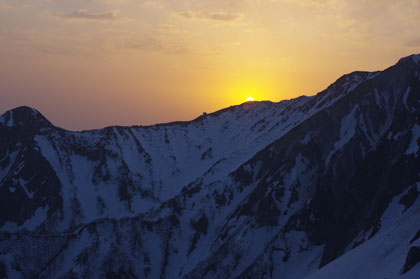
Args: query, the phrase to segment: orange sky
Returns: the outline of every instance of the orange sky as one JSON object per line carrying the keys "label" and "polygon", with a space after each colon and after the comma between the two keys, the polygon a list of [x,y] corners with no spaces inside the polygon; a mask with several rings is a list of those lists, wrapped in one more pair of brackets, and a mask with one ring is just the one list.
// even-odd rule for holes
{"label": "orange sky", "polygon": [[343,74],[356,70],[379,70],[395,63],[400,57],[420,52],[420,0],[180,0],[35,0],[0,0],[0,113],[17,106],[28,105],[37,108],[56,125],[73,130],[96,128],[112,125],[152,124],[162,122],[193,119],[205,111],[210,112],[242,102],[249,96],[257,100],[278,101],[302,95],[312,95],[325,88]]}

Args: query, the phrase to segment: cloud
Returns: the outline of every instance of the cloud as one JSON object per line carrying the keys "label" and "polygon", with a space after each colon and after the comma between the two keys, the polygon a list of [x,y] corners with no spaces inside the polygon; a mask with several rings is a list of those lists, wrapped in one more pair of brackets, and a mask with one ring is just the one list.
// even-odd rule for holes
{"label": "cloud", "polygon": [[9,7],[8,5],[0,1],[0,10],[3,9],[5,9]]}
{"label": "cloud", "polygon": [[16,30],[16,29],[0,27],[0,38],[12,41],[28,41],[30,38],[30,36],[25,32],[21,30]]}
{"label": "cloud", "polygon": [[164,5],[161,3],[157,1],[147,1],[145,2],[140,5],[141,7],[154,8],[160,9],[164,8]]}
{"label": "cloud", "polygon": [[184,12],[179,12],[178,15],[186,19],[191,20],[195,19],[208,20],[218,21],[225,22],[231,22],[236,21],[242,18],[244,14],[238,13],[216,12],[205,12],[201,11],[197,12],[189,11],[182,11]]}
{"label": "cloud", "polygon": [[409,47],[419,47],[420,45],[420,38],[418,38],[411,40],[407,41],[405,45]]}
{"label": "cloud", "polygon": [[150,38],[145,38],[127,41],[122,47],[135,50],[145,51],[149,51],[162,52],[174,54],[184,54],[189,51],[182,41],[172,40],[164,40],[156,38],[148,37]]}
{"label": "cloud", "polygon": [[68,14],[66,14],[61,17],[68,19],[81,20],[107,21],[114,21],[118,19],[116,15],[116,11],[111,11],[100,13],[91,13],[86,10],[82,9],[80,9]]}
{"label": "cloud", "polygon": [[184,33],[187,31],[178,28],[174,25],[170,24],[159,24],[157,30],[160,32],[158,33],[165,34],[175,35],[178,34]]}
{"label": "cloud", "polygon": [[81,47],[65,45],[61,45],[57,44],[53,45],[39,43],[35,45],[34,44],[33,49],[45,54],[49,55],[68,56],[90,56],[90,57],[95,53],[90,50],[82,47]]}
{"label": "cloud", "polygon": [[127,0],[96,0],[96,2],[103,3],[109,5],[119,5],[123,4],[127,2]]}
{"label": "cloud", "polygon": [[160,50],[164,49],[163,45],[158,41],[154,39],[150,38],[146,38],[148,39],[137,40],[133,40],[128,42],[124,45],[124,47],[132,49],[143,50]]}

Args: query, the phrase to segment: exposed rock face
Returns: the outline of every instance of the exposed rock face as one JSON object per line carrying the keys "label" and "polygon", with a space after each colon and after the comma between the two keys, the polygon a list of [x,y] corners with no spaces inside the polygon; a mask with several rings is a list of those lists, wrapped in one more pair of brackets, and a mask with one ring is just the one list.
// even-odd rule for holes
{"label": "exposed rock face", "polygon": [[411,270],[416,264],[420,263],[420,247],[414,246],[412,247],[411,247],[407,255],[406,261],[404,267],[403,273],[407,273],[407,271]]}
{"label": "exposed rock face", "polygon": [[399,278],[403,269],[407,278],[418,278],[420,270],[412,250],[419,245],[420,203],[420,151],[420,56],[410,56],[402,59],[394,66],[382,72],[355,72],[342,77],[324,91],[312,97],[303,97],[278,103],[262,102],[247,103],[202,116],[190,122],[178,122],[147,127],[110,127],[99,130],[71,132],[55,127],[38,112],[23,106],[0,116],[0,275],[12,278],[302,278],[371,278]]}

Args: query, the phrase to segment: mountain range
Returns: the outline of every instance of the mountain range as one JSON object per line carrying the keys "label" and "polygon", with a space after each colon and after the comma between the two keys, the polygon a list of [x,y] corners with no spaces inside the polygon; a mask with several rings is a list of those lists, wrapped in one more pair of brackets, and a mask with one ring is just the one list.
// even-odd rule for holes
{"label": "mountain range", "polygon": [[299,279],[359,278],[420,279],[420,93],[420,55],[410,55],[386,70],[375,72],[355,72],[344,75],[319,94],[278,102],[248,102],[203,115],[194,120],[149,126],[115,127],[77,132],[69,131],[55,126],[36,110],[28,107],[18,107],[0,115],[0,278],[266,278]]}

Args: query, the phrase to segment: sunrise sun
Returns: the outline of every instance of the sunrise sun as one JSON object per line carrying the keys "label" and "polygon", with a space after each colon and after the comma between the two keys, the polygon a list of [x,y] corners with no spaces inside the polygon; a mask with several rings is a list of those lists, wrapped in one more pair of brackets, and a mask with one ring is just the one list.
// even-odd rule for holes
{"label": "sunrise sun", "polygon": [[249,97],[247,98],[246,98],[245,102],[251,102],[255,101],[254,98],[250,97]]}

